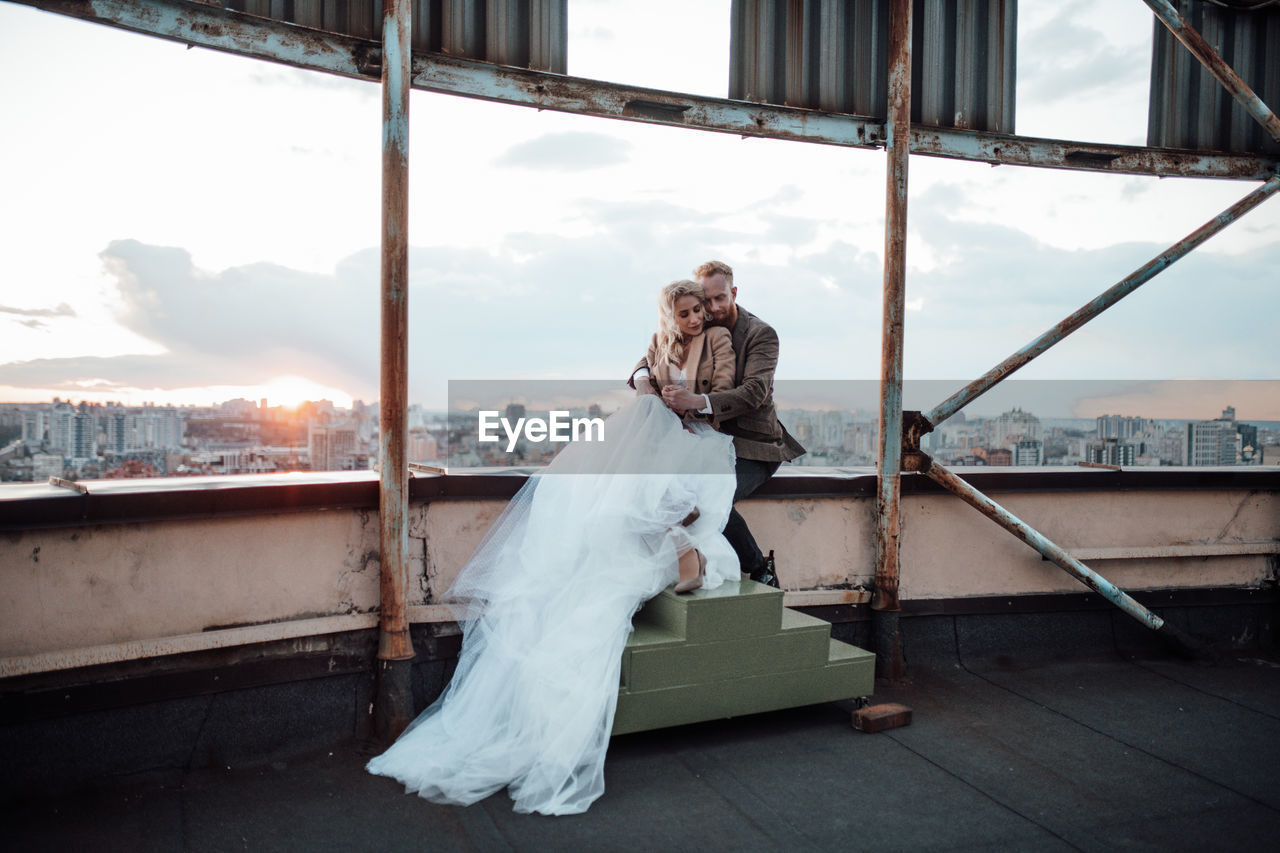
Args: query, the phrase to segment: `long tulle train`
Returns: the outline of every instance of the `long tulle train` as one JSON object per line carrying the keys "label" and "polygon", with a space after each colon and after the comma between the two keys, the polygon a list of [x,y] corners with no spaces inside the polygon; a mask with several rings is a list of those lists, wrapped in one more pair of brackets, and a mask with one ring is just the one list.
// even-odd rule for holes
{"label": "long tulle train", "polygon": [[[631,402],[606,421],[607,443],[570,443],[547,469],[530,478],[506,508],[446,595],[464,628],[464,640],[456,673],[438,701],[424,711],[389,750],[368,763],[369,772],[396,778],[410,791],[437,802],[466,805],[508,786],[516,811],[566,815],[585,811],[604,791],[603,766],[617,701],[621,655],[637,608],[677,579],[677,554],[696,546],[708,557],[707,587],[738,577],[737,558],[722,535],[735,487],[732,440],[701,425],[691,433],[653,396]],[[679,523],[695,505],[702,515],[687,529]]]}

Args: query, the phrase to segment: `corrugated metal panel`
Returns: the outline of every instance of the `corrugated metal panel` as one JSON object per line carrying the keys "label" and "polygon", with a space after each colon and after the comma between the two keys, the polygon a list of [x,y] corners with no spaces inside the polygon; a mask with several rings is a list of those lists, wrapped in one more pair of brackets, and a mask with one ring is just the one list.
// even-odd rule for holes
{"label": "corrugated metal panel", "polygon": [[[1148,146],[1246,153],[1280,154],[1280,147],[1215,78],[1202,66],[1157,18],[1155,22],[1148,124]],[[1174,0],[1174,6],[1270,108],[1280,110],[1280,6],[1274,5],[1253,9],[1232,10],[1198,0]]]}
{"label": "corrugated metal panel", "polygon": [[[412,7],[412,48],[416,51],[442,52],[459,57],[562,74],[567,72],[567,0],[414,0]],[[367,39],[382,39],[382,0],[222,0],[225,9]]]}
{"label": "corrugated metal panel", "polygon": [[[780,104],[886,118],[887,54],[889,0],[734,0],[732,7],[730,98]],[[1016,61],[1016,0],[914,0],[912,121],[922,124],[1009,133],[1014,132],[1014,94]]]}

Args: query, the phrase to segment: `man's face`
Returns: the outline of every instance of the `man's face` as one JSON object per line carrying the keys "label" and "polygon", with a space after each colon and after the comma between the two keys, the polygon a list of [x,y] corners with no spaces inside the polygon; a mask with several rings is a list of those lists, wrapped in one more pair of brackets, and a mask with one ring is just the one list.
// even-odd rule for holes
{"label": "man's face", "polygon": [[736,287],[731,286],[723,273],[714,273],[700,280],[704,293],[708,315],[714,323],[723,325],[732,319],[736,294]]}

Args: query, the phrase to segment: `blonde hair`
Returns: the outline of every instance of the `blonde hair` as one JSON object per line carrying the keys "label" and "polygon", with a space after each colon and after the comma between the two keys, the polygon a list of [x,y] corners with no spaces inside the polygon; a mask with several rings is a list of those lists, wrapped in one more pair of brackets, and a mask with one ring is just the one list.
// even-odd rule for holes
{"label": "blonde hair", "polygon": [[674,281],[664,286],[660,292],[658,302],[658,322],[656,355],[660,363],[666,361],[678,365],[684,361],[685,349],[675,317],[675,303],[684,296],[691,295],[697,297],[700,302],[705,299],[701,284],[691,280],[683,279]]}
{"label": "blonde hair", "polygon": [[733,272],[730,266],[721,261],[716,260],[712,260],[702,264],[695,269],[694,274],[695,278],[700,280],[718,273],[724,275],[728,284],[732,287],[733,281]]}

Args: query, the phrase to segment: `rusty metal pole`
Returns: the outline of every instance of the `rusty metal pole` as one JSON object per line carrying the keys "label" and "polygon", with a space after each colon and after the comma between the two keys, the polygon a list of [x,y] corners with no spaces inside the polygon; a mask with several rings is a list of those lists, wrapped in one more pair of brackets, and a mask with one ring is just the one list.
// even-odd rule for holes
{"label": "rusty metal pole", "polygon": [[937,426],[1001,381],[1129,294],[1269,198],[1280,190],[1280,177],[1274,177],[1178,242],[992,368],[980,377],[957,391],[925,415],[931,427]]}
{"label": "rusty metal pole", "polygon": [[1273,139],[1280,142],[1280,119],[1205,39],[1177,10],[1168,0],[1144,0],[1156,16],[1170,31],[1259,123]]}
{"label": "rusty metal pole", "polygon": [[411,721],[413,711],[409,672],[414,652],[409,631],[407,603],[408,577],[408,470],[406,457],[408,380],[408,123],[411,70],[410,21],[411,0],[384,0],[382,89],[383,97],[382,149],[381,336],[380,397],[380,623],[372,733],[378,741],[393,741]]}
{"label": "rusty metal pole", "polygon": [[947,469],[922,453],[916,455],[917,468],[922,472],[1034,549],[1047,559],[1065,570],[1127,614],[1159,634],[1179,654],[1193,654],[1198,650],[1199,644],[1175,626],[1153,613],[1106,579],[1072,556],[1064,549],[1045,537],[1006,509]]}
{"label": "rusty metal pole", "polygon": [[892,0],[889,35],[886,206],[880,399],[877,517],[875,537],[876,576],[872,603],[878,675],[899,681],[905,673],[899,621],[900,492],[903,418],[902,401],[908,175],[910,143],[912,0]]}

